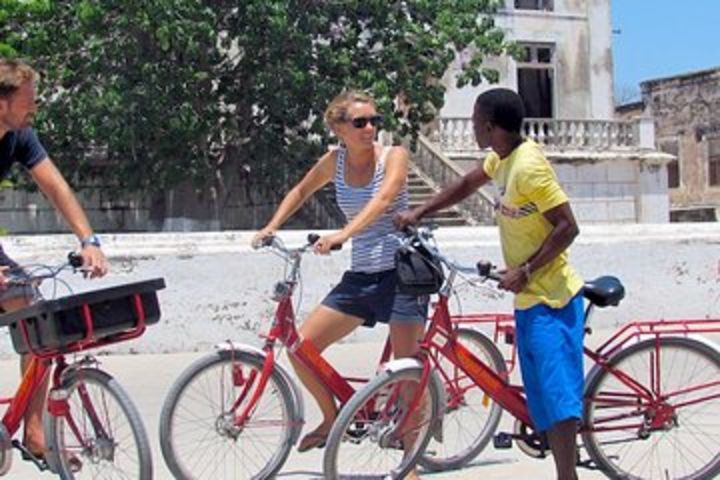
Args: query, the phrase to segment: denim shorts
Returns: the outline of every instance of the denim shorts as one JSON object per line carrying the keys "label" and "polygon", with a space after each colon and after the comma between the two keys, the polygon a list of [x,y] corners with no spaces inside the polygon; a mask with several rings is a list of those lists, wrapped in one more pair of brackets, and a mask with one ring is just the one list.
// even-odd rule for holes
{"label": "denim shorts", "polygon": [[343,275],[340,283],[334,287],[322,302],[323,305],[343,313],[361,318],[364,326],[372,327],[378,322],[384,323],[397,322],[416,322],[421,324],[426,321],[428,313],[429,295],[417,296],[400,293],[397,289],[397,277],[395,269],[374,273],[367,273],[351,271],[346,271]]}
{"label": "denim shorts", "polygon": [[584,324],[583,296],[580,292],[562,308],[555,309],[543,304],[537,305],[525,310],[515,310],[516,324],[516,337],[522,377],[531,418],[538,432],[549,430],[558,422],[571,419],[580,419],[582,414],[582,403],[584,382],[583,359]]}

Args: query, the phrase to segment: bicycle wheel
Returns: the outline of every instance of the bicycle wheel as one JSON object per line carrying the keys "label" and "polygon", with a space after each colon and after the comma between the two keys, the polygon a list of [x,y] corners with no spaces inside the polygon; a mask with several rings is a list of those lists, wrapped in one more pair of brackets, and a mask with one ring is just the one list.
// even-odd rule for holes
{"label": "bicycle wheel", "polygon": [[48,462],[64,480],[92,478],[151,480],[153,471],[150,446],[140,415],[129,397],[116,380],[103,371],[93,368],[82,368],[70,371],[63,377],[60,390],[53,390],[50,395],[66,398],[67,410],[61,416],[45,415],[45,428],[48,447]]}
{"label": "bicycle wheel", "polygon": [[263,362],[262,356],[238,351],[219,351],[197,360],[180,376],[171,389],[163,406],[160,419],[160,440],[163,456],[170,471],[179,479],[268,479],[281,468],[291,449],[295,424],[295,406],[290,389],[285,380],[276,370],[272,371],[263,392],[245,423],[239,426],[235,422],[236,416],[242,413],[255,392],[260,380]]}
{"label": "bicycle wheel", "polygon": [[[458,469],[476,457],[493,437],[500,420],[502,408],[489,397],[460,368],[441,354],[438,369],[438,373],[445,386],[447,404],[442,425],[442,442],[433,436],[419,461],[422,466],[433,471]],[[501,354],[491,340],[479,332],[469,329],[458,329],[458,341],[484,363],[500,374],[504,374],[507,369]]]}
{"label": "bicycle wheel", "polygon": [[688,338],[661,337],[657,349],[655,339],[645,340],[624,349],[609,359],[609,368],[616,369],[629,376],[653,394],[655,401],[651,402],[637,394],[607,369],[598,369],[588,380],[585,393],[584,422],[587,429],[582,435],[583,441],[592,460],[611,478],[634,479],[713,479],[720,473],[720,424],[717,419],[720,412],[720,355],[717,350],[702,342]]}
{"label": "bicycle wheel", "polygon": [[440,382],[430,381],[421,398],[418,408],[409,417],[405,414],[412,403],[421,380],[422,368],[417,362],[406,366],[385,370],[356,392],[342,409],[330,432],[324,454],[324,477],[336,480],[363,478],[402,479],[414,466],[429,440],[432,431],[431,427],[440,412],[440,393],[437,386]]}

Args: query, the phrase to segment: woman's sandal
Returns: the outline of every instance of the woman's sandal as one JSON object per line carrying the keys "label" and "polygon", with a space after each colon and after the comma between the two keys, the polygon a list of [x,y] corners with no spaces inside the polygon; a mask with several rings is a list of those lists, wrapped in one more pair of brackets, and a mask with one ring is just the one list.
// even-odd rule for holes
{"label": "woman's sandal", "polygon": [[315,448],[322,448],[325,446],[329,432],[323,432],[316,430],[309,433],[302,438],[296,450],[301,453]]}

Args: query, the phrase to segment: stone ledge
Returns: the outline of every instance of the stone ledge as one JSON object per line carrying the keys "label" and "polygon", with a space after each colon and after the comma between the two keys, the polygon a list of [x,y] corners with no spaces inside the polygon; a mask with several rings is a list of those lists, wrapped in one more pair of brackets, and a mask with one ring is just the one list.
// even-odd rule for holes
{"label": "stone ledge", "polygon": [[[153,255],[158,256],[187,256],[229,253],[247,253],[252,251],[250,243],[255,231],[225,231],[221,232],[157,233],[100,234],[107,255],[113,257]],[[670,242],[678,240],[720,242],[720,225],[713,223],[633,224],[614,223],[599,225],[580,225],[581,233],[577,240],[579,244],[633,243],[649,241]],[[25,235],[4,237],[0,241],[4,248],[13,258],[24,259],[38,255],[39,251],[44,256],[61,256],[78,246],[74,236],[69,234],[50,235]],[[444,227],[437,230],[436,237],[443,246],[495,246],[499,244],[497,226],[472,226],[468,227]],[[303,242],[311,230],[282,230],[279,235],[289,245],[297,245]],[[313,232],[322,233],[321,229]]]}

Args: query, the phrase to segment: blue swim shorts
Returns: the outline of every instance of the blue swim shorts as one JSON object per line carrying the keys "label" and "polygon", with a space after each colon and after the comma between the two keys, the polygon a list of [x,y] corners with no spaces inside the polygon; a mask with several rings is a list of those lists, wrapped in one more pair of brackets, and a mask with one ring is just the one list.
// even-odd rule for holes
{"label": "blue swim shorts", "polygon": [[525,310],[515,310],[517,344],[522,376],[530,414],[536,431],[541,432],[551,429],[554,424],[564,420],[581,418],[584,381],[583,358],[584,323],[583,296],[580,292],[564,307],[555,309],[541,303]]}
{"label": "blue swim shorts", "polygon": [[349,271],[344,273],[340,283],[334,287],[322,302],[323,305],[338,311],[361,318],[364,326],[372,327],[378,322],[386,323],[393,322],[414,322],[423,323],[427,320],[429,299],[428,295],[418,296],[403,294],[397,291],[397,277],[395,269],[374,273],[368,273]]}

